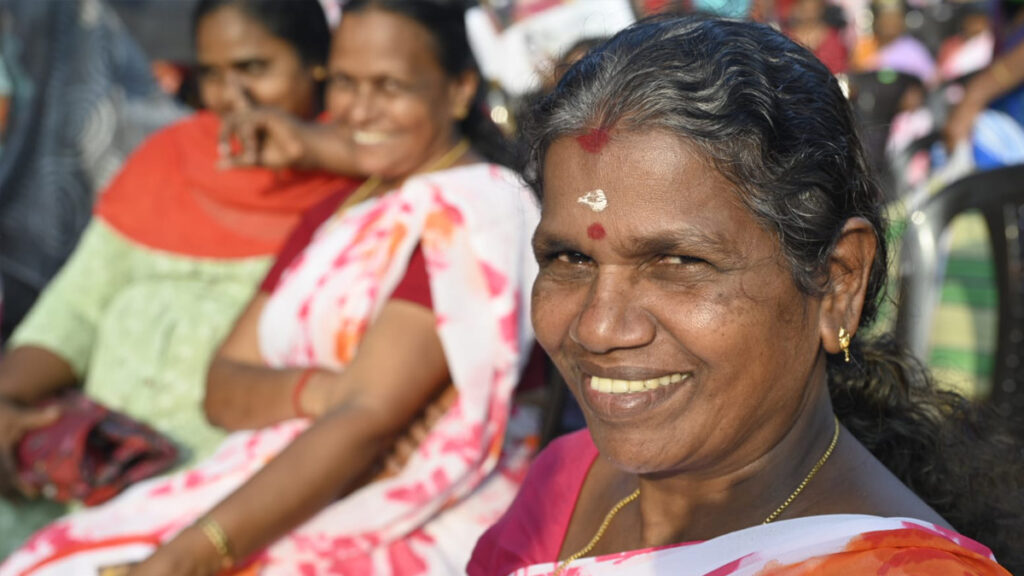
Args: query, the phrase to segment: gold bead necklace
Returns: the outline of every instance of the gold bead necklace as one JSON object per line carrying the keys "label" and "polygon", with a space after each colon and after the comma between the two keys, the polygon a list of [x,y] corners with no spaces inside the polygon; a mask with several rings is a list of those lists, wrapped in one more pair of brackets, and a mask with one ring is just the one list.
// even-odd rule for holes
{"label": "gold bead necklace", "polygon": [[[445,169],[453,165],[469,151],[471,145],[468,139],[463,138],[436,161],[416,173],[429,172]],[[371,176],[361,185],[339,206],[337,213],[340,213],[370,197],[382,183],[382,179],[377,175]]]}
{"label": "gold bead necklace", "polygon": [[[797,487],[780,506],[763,521],[762,525],[772,522],[791,504],[826,463],[832,454],[837,444],[840,431],[840,425],[838,418],[834,416],[834,433],[829,445],[824,453]],[[569,557],[558,566],[552,576],[558,576],[574,561],[586,555],[597,545],[617,513],[624,507],[639,497],[640,489],[637,489],[614,505],[609,511],[594,536],[585,547]]]}

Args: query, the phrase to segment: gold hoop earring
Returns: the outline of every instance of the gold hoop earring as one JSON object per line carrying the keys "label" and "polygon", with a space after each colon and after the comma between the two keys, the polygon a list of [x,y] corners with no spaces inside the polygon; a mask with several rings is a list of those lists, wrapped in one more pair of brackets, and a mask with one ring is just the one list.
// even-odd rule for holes
{"label": "gold hoop earring", "polygon": [[839,345],[844,355],[844,361],[848,364],[850,361],[850,353],[849,349],[851,341],[851,335],[844,327],[840,327],[838,334]]}
{"label": "gold hoop earring", "polygon": [[319,82],[325,80],[327,76],[327,72],[325,67],[317,65],[312,70],[312,76],[314,80]]}
{"label": "gold hoop earring", "polygon": [[467,106],[460,106],[454,110],[453,115],[456,121],[460,121],[465,120],[468,115],[469,111]]}

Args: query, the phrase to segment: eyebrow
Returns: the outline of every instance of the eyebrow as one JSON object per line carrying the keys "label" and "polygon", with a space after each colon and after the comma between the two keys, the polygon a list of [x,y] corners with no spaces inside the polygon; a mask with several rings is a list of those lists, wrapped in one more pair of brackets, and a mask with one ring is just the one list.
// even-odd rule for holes
{"label": "eyebrow", "polygon": [[[229,60],[225,65],[229,67],[238,67],[256,63],[268,63],[271,59],[270,57],[262,54],[257,55],[249,55],[236,58]],[[217,64],[206,62],[197,58],[196,63],[198,67],[208,69],[217,67]]]}
{"label": "eyebrow", "polygon": [[535,231],[531,241],[532,247],[535,254],[549,254],[554,252],[571,251],[576,251],[579,249],[577,243],[564,238],[558,235],[547,232],[538,227]]}
{"label": "eyebrow", "polygon": [[[677,251],[698,248],[703,252],[707,252],[722,256],[733,253],[735,249],[729,241],[720,235],[710,234],[694,228],[689,228],[660,233],[655,235],[626,238],[612,241],[625,248],[626,255],[633,257],[641,257],[653,254],[670,254]],[[538,226],[531,241],[535,254],[545,254],[555,252],[580,250],[579,242],[565,237],[556,232],[544,230]]]}
{"label": "eyebrow", "polygon": [[731,252],[732,245],[724,236],[709,233],[695,228],[686,228],[662,232],[648,236],[631,237],[622,242],[630,255],[644,255],[670,253],[680,249],[687,249],[696,248],[717,253]]}

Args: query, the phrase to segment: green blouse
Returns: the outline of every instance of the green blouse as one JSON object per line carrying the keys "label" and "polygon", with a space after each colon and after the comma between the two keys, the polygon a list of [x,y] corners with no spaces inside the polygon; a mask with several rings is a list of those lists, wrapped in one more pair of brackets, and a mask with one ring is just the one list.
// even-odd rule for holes
{"label": "green blouse", "polygon": [[[129,240],[99,218],[94,218],[84,233],[77,248],[9,340],[8,346],[36,345],[52,351],[65,359],[84,382],[85,391],[97,401],[147,423],[175,440],[183,452],[178,466],[188,465],[212,453],[225,434],[207,423],[202,408],[207,368],[212,355],[254,293],[271,262],[270,256],[230,260],[194,258],[148,248]],[[0,558],[36,529],[65,509],[51,503],[10,504],[0,499]]]}
{"label": "green blouse", "polygon": [[207,367],[213,354],[256,289],[271,261],[266,257],[231,260],[193,258],[146,248],[129,240],[96,217],[82,236],[79,246],[11,337],[10,347],[32,344],[52,351],[66,360],[83,380],[86,392],[97,401],[145,422],[176,440],[186,450],[185,459],[190,462],[208,455],[224,435],[206,422],[202,409]]}

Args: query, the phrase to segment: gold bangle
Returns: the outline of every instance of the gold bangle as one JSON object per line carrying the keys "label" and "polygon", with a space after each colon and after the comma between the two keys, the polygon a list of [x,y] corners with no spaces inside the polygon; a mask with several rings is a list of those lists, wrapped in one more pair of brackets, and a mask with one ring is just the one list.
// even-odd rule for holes
{"label": "gold bangle", "polygon": [[234,562],[230,542],[226,533],[218,522],[207,514],[198,520],[196,524],[216,550],[221,559],[221,563],[222,569],[228,569],[234,566]]}

